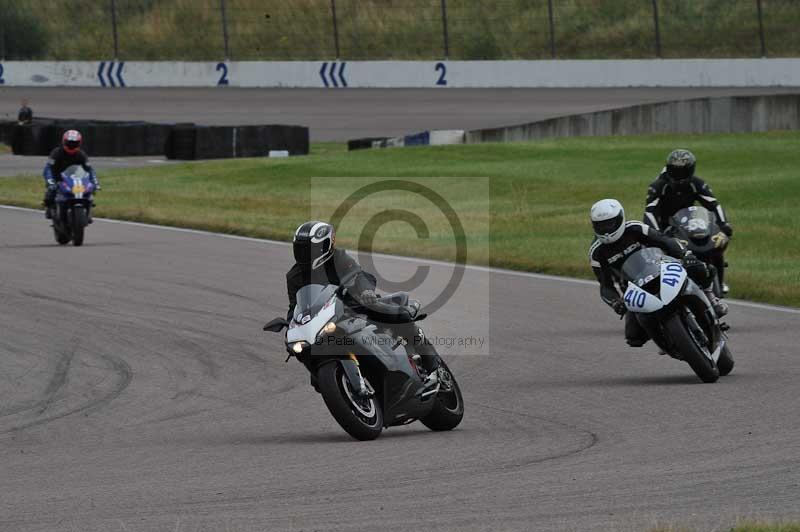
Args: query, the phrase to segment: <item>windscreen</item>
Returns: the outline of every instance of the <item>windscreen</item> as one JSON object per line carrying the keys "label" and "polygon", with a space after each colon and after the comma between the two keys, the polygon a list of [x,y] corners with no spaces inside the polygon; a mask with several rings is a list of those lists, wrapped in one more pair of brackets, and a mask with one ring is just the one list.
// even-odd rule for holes
{"label": "windscreen", "polygon": [[302,287],[297,293],[297,300],[293,315],[295,320],[299,320],[303,315],[314,315],[318,313],[324,305],[336,292],[338,286],[332,285],[326,285],[313,284]]}
{"label": "windscreen", "polygon": [[64,175],[74,179],[82,179],[88,176],[88,174],[81,165],[72,165],[65,169],[62,173]]}
{"label": "windscreen", "polygon": [[682,228],[689,234],[698,236],[709,233],[713,219],[713,215],[703,207],[695,206],[679,210],[673,217],[673,224]]}
{"label": "windscreen", "polygon": [[639,283],[647,279],[652,279],[656,276],[660,275],[660,266],[661,262],[664,257],[664,252],[658,248],[645,248],[636,252],[627,259],[623,265],[622,270],[623,278],[640,286],[645,282]]}

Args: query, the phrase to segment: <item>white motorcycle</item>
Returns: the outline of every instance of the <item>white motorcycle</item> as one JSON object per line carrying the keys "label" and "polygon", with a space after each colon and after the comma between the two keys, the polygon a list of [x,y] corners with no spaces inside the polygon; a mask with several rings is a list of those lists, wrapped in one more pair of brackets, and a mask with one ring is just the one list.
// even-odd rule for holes
{"label": "white motorcycle", "polygon": [[638,321],[662,351],[676,359],[686,361],[703,382],[715,382],[720,375],[727,375],[733,368],[734,362],[728,347],[728,341],[709,301],[700,287],[689,278],[686,270],[679,260],[666,255],[659,248],[644,248],[631,255],[622,266],[622,277],[627,286],[624,296],[624,302],[628,311],[634,313]]}

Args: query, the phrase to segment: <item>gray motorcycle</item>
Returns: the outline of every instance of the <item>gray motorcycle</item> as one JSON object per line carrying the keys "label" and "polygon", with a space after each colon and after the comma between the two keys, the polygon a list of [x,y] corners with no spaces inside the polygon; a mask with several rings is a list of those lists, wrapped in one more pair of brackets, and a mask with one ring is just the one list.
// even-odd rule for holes
{"label": "gray motorcycle", "polygon": [[[460,388],[448,366],[438,355],[438,368],[429,372],[416,362],[420,358],[415,352],[412,340],[400,337],[392,331],[392,324],[377,320],[358,310],[352,303],[344,286],[311,284],[299,290],[292,319],[276,318],[265,325],[263,330],[279,333],[286,329],[285,344],[290,357],[296,357],[310,372],[312,385],[321,394],[330,413],[346,432],[359,441],[376,439],[384,428],[407,424],[418,420],[433,431],[450,430],[458,426],[463,417],[464,405]],[[419,304],[410,300],[405,292],[379,298],[379,303],[400,308],[404,321],[419,321],[427,316],[419,312]]]}

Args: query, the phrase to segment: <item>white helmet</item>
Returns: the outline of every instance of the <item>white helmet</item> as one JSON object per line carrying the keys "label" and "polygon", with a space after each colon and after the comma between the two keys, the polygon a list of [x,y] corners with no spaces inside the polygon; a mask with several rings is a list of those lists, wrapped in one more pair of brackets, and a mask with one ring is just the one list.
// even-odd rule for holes
{"label": "white helmet", "polygon": [[593,228],[598,241],[605,244],[616,242],[624,234],[626,218],[625,217],[624,209],[620,202],[614,199],[604,199],[597,202],[592,206],[590,214]]}

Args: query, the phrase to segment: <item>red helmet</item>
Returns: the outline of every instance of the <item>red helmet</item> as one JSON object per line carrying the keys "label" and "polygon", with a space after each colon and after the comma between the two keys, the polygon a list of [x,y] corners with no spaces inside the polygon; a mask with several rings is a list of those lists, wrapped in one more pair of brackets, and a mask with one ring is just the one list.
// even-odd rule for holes
{"label": "red helmet", "polygon": [[70,155],[77,153],[80,148],[82,141],[82,136],[80,132],[76,130],[68,130],[63,134],[62,141],[62,145],[65,152]]}

